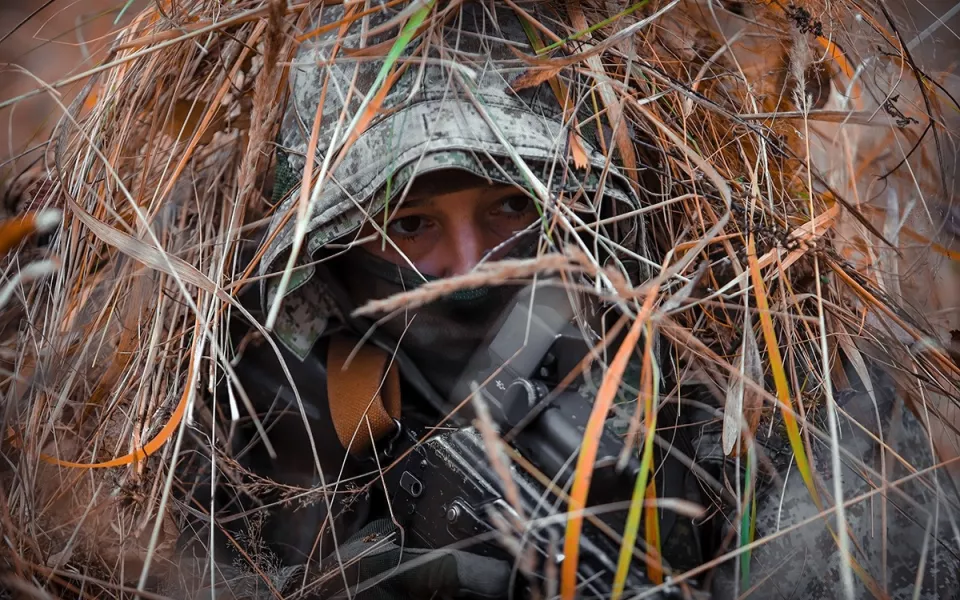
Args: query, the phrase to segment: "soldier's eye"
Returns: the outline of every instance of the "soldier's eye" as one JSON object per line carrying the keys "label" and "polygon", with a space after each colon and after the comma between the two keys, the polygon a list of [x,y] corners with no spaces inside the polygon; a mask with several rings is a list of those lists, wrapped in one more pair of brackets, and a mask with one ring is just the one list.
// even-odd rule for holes
{"label": "soldier's eye", "polygon": [[534,208],[532,200],[527,195],[515,195],[504,199],[499,205],[496,212],[504,216],[517,218],[527,216],[528,213],[532,212]]}
{"label": "soldier's eye", "polygon": [[431,222],[427,219],[420,216],[413,215],[399,218],[391,222],[388,226],[388,233],[393,237],[398,236],[404,238],[413,238],[429,229]]}

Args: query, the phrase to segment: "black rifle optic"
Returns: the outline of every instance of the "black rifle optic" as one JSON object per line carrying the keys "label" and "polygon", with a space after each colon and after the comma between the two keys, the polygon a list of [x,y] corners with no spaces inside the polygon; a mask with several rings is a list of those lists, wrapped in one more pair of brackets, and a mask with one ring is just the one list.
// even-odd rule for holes
{"label": "black rifle optic", "polygon": [[[563,289],[538,287],[515,302],[492,341],[475,357],[454,396],[458,404],[472,392],[480,395],[503,439],[508,442],[509,473],[519,497],[520,511],[508,499],[503,480],[489,459],[490,450],[473,422],[475,403],[460,408],[448,428],[424,431],[405,429],[392,454],[408,453],[385,474],[393,514],[405,531],[405,544],[414,547],[466,549],[475,553],[511,560],[532,550],[536,565],[534,579],[561,568],[567,509],[562,490],[568,492],[593,402],[579,391],[584,381],[578,377],[562,390],[557,387],[591,350],[573,323],[569,301]],[[641,464],[635,457],[620,461],[623,445],[621,438],[607,425],[600,439],[580,545],[578,568],[578,598],[610,599],[629,502]],[[674,598],[691,597],[674,584],[653,593],[642,551],[636,550],[623,597]],[[544,590],[544,583],[525,579]]]}

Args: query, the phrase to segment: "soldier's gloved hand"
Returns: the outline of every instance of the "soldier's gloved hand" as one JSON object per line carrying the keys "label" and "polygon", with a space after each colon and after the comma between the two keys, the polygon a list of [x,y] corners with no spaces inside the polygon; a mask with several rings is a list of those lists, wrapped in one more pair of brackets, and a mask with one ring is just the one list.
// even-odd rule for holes
{"label": "soldier's gloved hand", "polygon": [[[405,600],[413,598],[425,598],[475,600],[498,600],[518,597],[511,593],[512,563],[457,550],[435,549],[420,549],[401,547],[398,530],[391,521],[384,519],[369,524],[339,548],[339,560],[346,571],[352,597],[358,600]],[[343,575],[338,572],[337,556],[332,555],[324,559],[323,573],[334,572],[325,588],[337,587],[338,591],[327,597],[340,598],[348,597],[343,589]]]}

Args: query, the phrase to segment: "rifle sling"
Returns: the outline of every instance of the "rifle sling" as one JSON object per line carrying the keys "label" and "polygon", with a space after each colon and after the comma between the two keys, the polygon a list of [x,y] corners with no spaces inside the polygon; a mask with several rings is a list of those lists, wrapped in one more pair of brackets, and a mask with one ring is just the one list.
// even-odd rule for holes
{"label": "rifle sling", "polygon": [[401,412],[399,370],[388,353],[372,344],[367,343],[357,347],[357,339],[337,334],[330,339],[327,361],[327,387],[329,408],[334,426],[341,445],[353,455],[363,454],[375,442],[394,430]]}

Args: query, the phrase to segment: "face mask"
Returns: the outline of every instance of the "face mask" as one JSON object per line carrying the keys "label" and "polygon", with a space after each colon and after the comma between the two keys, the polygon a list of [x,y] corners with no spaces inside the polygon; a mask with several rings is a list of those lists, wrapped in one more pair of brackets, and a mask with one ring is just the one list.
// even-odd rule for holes
{"label": "face mask", "polygon": [[[441,396],[454,402],[464,400],[449,397],[469,360],[484,341],[512,299],[521,288],[515,284],[459,290],[435,301],[388,318],[377,325],[377,330],[400,342],[400,347],[417,366]],[[416,289],[428,281],[435,281],[441,278],[426,276],[422,277],[412,270],[382,259],[357,248],[341,257],[341,278],[355,307],[369,301]],[[536,251],[536,237],[531,242],[521,243],[508,254],[507,258],[531,257]]]}

